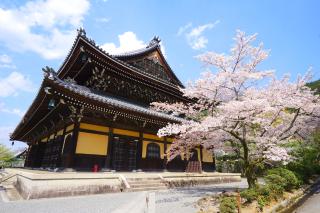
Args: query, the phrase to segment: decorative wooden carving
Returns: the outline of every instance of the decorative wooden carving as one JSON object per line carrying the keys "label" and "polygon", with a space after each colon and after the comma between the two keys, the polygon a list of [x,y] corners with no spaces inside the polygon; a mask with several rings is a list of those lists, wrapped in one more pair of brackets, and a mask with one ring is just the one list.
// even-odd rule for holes
{"label": "decorative wooden carving", "polygon": [[158,101],[165,102],[174,102],[172,98],[168,97],[168,95],[152,89],[143,85],[137,84],[133,82],[126,79],[121,79],[112,75],[108,73],[103,69],[99,70],[96,66],[92,71],[92,75],[85,83],[86,86],[98,91],[102,91],[111,93],[116,94],[123,97],[137,101],[140,101],[144,103],[149,103]]}
{"label": "decorative wooden carving", "polygon": [[165,72],[164,67],[160,64],[159,60],[155,57],[152,57],[148,58],[144,58],[144,59],[132,62],[131,65],[132,65],[138,68],[142,71],[146,73],[150,74],[165,81],[170,82],[171,82],[169,77],[167,73]]}

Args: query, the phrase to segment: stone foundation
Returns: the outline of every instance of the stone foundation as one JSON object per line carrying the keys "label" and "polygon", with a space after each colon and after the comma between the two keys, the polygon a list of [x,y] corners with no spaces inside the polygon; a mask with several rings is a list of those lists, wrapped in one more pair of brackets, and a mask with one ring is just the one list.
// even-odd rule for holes
{"label": "stone foundation", "polygon": [[240,182],[241,178],[240,174],[236,173],[235,174],[227,173],[222,174],[217,173],[214,175],[204,175],[174,176],[164,177],[166,183],[169,188],[182,187],[188,187],[200,185],[218,184],[221,183]]}
{"label": "stone foundation", "polygon": [[[159,180],[164,185],[163,189],[167,188],[186,187],[211,184],[235,182],[240,182],[241,180],[240,174],[220,173],[195,173],[173,172],[166,172],[150,173],[146,172],[128,173],[118,173],[102,172],[98,173],[80,172],[51,172],[35,170],[16,169],[12,169],[8,172],[16,175],[15,187],[22,197],[27,200],[30,199],[46,198],[83,195],[118,192],[125,191],[130,187],[125,184],[126,180],[133,180],[138,179],[143,182],[151,182],[153,185],[155,180]],[[147,187],[140,190],[152,190]]]}
{"label": "stone foundation", "polygon": [[22,176],[17,177],[16,187],[20,194],[24,199],[30,199],[47,198],[58,197],[71,196],[84,195],[105,193],[116,192],[120,192],[121,185],[119,179],[95,180],[68,180],[31,180],[27,178]]}

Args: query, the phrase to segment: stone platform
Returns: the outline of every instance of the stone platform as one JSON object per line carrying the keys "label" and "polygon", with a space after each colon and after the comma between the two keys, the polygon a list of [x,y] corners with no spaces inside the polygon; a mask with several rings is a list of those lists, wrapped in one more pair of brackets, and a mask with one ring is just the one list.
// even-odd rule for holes
{"label": "stone platform", "polygon": [[[138,191],[157,190],[170,188],[221,183],[240,182],[241,178],[239,173],[223,173],[211,172],[195,173],[173,172],[99,172],[95,173],[91,172],[53,172],[40,170],[22,169],[6,169],[5,171],[7,175],[1,179],[4,180],[1,185],[3,185],[10,180],[23,199],[32,199],[83,195],[105,193],[128,191]],[[7,176],[9,179],[5,180]]]}

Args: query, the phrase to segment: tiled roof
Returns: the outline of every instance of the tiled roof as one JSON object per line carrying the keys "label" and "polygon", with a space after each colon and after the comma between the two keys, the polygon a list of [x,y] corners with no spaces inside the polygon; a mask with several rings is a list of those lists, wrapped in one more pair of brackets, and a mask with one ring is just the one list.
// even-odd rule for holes
{"label": "tiled roof", "polygon": [[112,97],[105,95],[100,94],[95,91],[90,89],[90,88],[73,83],[69,82],[67,82],[57,77],[56,73],[51,72],[47,72],[46,78],[50,80],[54,83],[57,84],[70,91],[76,93],[92,100],[94,100],[108,105],[111,106],[130,111],[147,115],[164,119],[176,122],[182,122],[184,119],[163,113],[138,105],[122,100]]}
{"label": "tiled roof", "polygon": [[[154,37],[149,43],[147,46],[141,49],[117,55],[112,55],[107,52],[99,46],[91,39],[86,36],[86,33],[84,29],[80,28],[78,32],[77,36],[67,56],[58,71],[58,74],[61,78],[60,74],[64,69],[68,61],[71,57],[75,48],[80,40],[84,41],[103,54],[110,59],[130,69],[138,72],[141,73],[147,77],[151,78],[157,81],[164,83],[169,86],[178,88],[178,86],[177,85],[159,78],[158,77],[147,73],[136,67],[131,65],[123,60],[127,57],[129,57],[133,56],[133,57],[150,52],[158,48],[160,48],[160,40],[158,37]],[[168,66],[174,77],[178,83],[180,87],[184,88],[183,84],[181,82],[174,73],[169,65],[165,60],[166,65]]]}

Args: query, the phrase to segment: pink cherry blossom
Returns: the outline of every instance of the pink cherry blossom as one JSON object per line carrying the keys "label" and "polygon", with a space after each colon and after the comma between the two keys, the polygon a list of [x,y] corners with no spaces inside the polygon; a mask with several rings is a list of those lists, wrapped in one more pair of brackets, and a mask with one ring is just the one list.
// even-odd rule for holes
{"label": "pink cherry blossom", "polygon": [[[230,149],[230,143],[232,148],[239,153],[239,157],[244,160],[246,176],[250,176],[252,164],[259,162],[273,163],[278,162],[286,163],[290,160],[290,156],[284,145],[294,138],[306,138],[319,123],[320,113],[319,97],[305,85],[312,78],[309,72],[303,77],[298,78],[295,82],[290,82],[289,77],[286,76],[279,80],[274,76],[274,70],[260,70],[259,64],[267,58],[269,51],[263,50],[263,45],[251,46],[256,39],[256,35],[247,36],[238,30],[235,38],[235,44],[228,55],[209,52],[196,57],[209,68],[214,67],[214,70],[203,73],[199,79],[188,84],[182,91],[185,97],[198,101],[187,103],[177,103],[173,104],[161,103],[152,103],[153,108],[175,115],[185,115],[185,121],[177,124],[170,124],[159,130],[158,136],[175,136],[175,140],[168,153],[169,160],[180,154],[186,154],[190,149],[200,145],[209,150]],[[254,176],[248,178],[249,186],[253,185],[255,180]]]}

